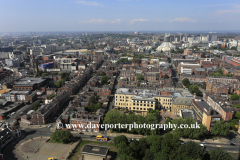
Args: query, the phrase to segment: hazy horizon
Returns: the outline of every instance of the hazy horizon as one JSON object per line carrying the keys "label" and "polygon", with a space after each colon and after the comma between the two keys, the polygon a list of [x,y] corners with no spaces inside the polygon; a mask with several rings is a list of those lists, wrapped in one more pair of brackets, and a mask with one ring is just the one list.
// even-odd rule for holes
{"label": "hazy horizon", "polygon": [[208,0],[196,1],[184,0],[180,2],[176,0],[163,1],[151,0],[78,0],[71,0],[67,1],[63,0],[43,0],[39,1],[25,0],[11,0],[7,1],[2,1],[0,8],[0,17],[2,21],[0,27],[0,32],[27,32],[31,31],[40,32],[108,32],[106,31],[115,32],[145,31],[148,32],[181,31],[233,31],[239,31],[240,22],[239,18],[240,14],[240,3],[233,0],[226,1],[222,0],[213,0],[209,2]]}

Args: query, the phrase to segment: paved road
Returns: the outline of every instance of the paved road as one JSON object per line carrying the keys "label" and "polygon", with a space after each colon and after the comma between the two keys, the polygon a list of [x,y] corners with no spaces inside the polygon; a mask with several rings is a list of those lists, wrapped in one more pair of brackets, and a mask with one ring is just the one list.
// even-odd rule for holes
{"label": "paved road", "polygon": [[114,106],[115,100],[114,96],[118,87],[119,76],[120,74],[119,72],[116,78],[116,80],[113,86],[113,87],[112,95],[110,97],[110,101],[108,109],[108,111],[112,110]]}

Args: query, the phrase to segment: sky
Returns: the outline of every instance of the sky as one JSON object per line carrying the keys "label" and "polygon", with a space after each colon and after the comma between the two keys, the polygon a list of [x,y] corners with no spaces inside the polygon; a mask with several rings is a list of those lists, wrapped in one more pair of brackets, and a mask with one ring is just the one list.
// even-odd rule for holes
{"label": "sky", "polygon": [[228,30],[240,30],[240,0],[203,0],[199,1],[193,0],[0,0],[0,32],[28,32],[32,31],[36,32],[61,31],[205,31]]}

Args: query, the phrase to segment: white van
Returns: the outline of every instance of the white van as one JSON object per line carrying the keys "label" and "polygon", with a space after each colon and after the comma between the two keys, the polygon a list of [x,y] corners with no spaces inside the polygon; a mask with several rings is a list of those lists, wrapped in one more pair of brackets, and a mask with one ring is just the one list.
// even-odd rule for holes
{"label": "white van", "polygon": [[204,148],[206,147],[202,144],[199,145],[203,148]]}

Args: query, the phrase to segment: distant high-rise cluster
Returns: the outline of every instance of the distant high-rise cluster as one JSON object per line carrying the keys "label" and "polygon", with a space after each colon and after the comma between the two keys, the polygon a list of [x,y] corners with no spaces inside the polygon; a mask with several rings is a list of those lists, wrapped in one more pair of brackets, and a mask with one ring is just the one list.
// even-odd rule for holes
{"label": "distant high-rise cluster", "polygon": [[184,42],[186,41],[191,42],[196,41],[201,42],[199,41],[208,42],[213,41],[217,41],[217,35],[212,35],[214,34],[210,35],[188,35],[185,33],[186,34],[178,33],[180,34],[175,34],[171,35],[170,33],[166,33],[164,37],[164,42],[177,42],[184,41]]}

